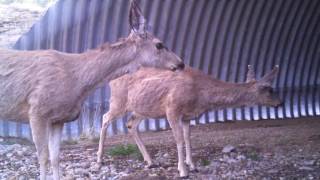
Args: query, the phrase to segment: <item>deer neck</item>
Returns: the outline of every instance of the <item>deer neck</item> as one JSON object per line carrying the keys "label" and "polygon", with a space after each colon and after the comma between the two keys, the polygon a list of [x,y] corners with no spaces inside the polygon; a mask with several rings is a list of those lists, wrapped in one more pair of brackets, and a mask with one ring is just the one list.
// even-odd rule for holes
{"label": "deer neck", "polygon": [[226,108],[231,107],[240,107],[253,104],[254,102],[254,96],[252,92],[251,90],[250,92],[251,85],[248,83],[238,83],[240,84],[233,83],[229,83],[220,81],[219,83],[214,83],[207,87],[209,88],[202,89],[201,94],[203,94],[203,98],[202,100],[206,109],[211,109],[213,110]]}
{"label": "deer neck", "polygon": [[78,87],[83,91],[88,92],[120,76],[132,71],[137,68],[134,62],[134,59],[136,55],[133,45],[132,47],[128,47],[128,45],[118,46],[114,47],[112,44],[107,46],[107,44],[102,46],[104,48],[100,48],[83,53],[80,58],[81,63],[77,63],[77,70],[76,75],[77,73],[77,78],[82,87]]}

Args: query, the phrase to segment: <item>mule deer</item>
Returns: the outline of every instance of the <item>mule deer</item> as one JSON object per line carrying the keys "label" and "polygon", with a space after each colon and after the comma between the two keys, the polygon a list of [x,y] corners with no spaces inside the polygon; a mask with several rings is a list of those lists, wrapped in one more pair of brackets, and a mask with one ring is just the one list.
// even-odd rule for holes
{"label": "mule deer", "polygon": [[169,71],[150,68],[144,68],[131,75],[126,75],[110,82],[111,92],[110,105],[110,109],[103,117],[103,123],[100,135],[99,148],[97,155],[98,163],[101,163],[102,159],[103,146],[105,139],[106,128],[113,121],[129,112],[132,113],[127,125],[143,156],[149,167],[153,166],[152,161],[137,131],[140,121],[147,118],[167,118],[172,129],[177,144],[178,156],[178,168],[181,178],[188,175],[184,162],[183,147],[183,139],[186,147],[186,162],[192,170],[196,168],[192,160],[191,151],[189,125],[189,121],[194,118],[209,110],[215,110],[230,107],[248,106],[257,104],[261,105],[276,106],[280,104],[280,100],[273,95],[271,85],[279,67],[275,67],[270,73],[266,75],[260,80],[255,80],[252,68],[249,66],[246,83],[234,83],[224,82],[213,78],[195,69],[188,68],[178,73],[173,73]]}
{"label": "mule deer", "polygon": [[118,42],[111,44],[107,43],[96,49],[79,54],[71,54],[50,50],[21,51],[7,50],[0,50],[0,118],[14,121],[30,123],[34,143],[36,147],[40,169],[40,179],[45,179],[49,152],[54,179],[59,179],[59,154],[61,134],[62,128],[64,123],[77,119],[84,101],[89,94],[100,85],[126,73],[136,71],[140,66],[155,67],[173,70],[179,69],[183,69],[184,65],[179,57],[167,49],[163,47],[161,41],[144,30],[145,20],[135,1],[131,1],[130,10],[130,25],[132,28],[130,35],[126,38]]}

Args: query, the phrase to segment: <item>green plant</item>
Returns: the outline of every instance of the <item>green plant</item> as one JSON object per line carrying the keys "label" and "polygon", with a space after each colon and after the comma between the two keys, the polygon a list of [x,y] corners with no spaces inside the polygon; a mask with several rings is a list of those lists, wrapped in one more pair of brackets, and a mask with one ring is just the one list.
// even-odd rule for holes
{"label": "green plant", "polygon": [[246,155],[247,158],[253,160],[253,161],[257,161],[260,160],[260,157],[257,151],[253,150],[254,151],[247,152]]}
{"label": "green plant", "polygon": [[10,145],[17,144],[13,141],[6,140],[1,142],[0,143],[0,144],[5,145]]}
{"label": "green plant", "polygon": [[206,159],[201,159],[200,163],[201,163],[202,166],[206,166],[210,165],[210,161]]}
{"label": "green plant", "polygon": [[78,144],[78,141],[76,140],[66,140],[62,142],[62,145],[73,145]]}
{"label": "green plant", "polygon": [[138,159],[142,159],[142,155],[139,150],[137,146],[132,144],[128,144],[124,145],[118,145],[108,150],[107,149],[107,154],[114,157],[115,156],[130,157]]}

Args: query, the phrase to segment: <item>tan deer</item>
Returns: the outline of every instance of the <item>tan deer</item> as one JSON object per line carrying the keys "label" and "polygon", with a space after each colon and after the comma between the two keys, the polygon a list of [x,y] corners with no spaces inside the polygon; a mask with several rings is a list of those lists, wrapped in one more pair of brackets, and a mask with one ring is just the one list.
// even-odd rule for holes
{"label": "tan deer", "polygon": [[96,49],[79,54],[71,54],[50,50],[21,51],[7,50],[0,50],[0,119],[11,120],[21,122],[30,123],[34,143],[36,147],[40,169],[40,180],[46,179],[47,162],[49,153],[54,179],[59,179],[59,154],[61,134],[62,128],[64,123],[77,119],[84,101],[87,96],[95,89],[99,86],[109,81],[126,73],[135,71],[141,66],[162,68],[172,70],[183,69],[184,65],[180,58],[167,49],[164,49],[161,41],[144,30],[145,20],[135,1],[131,1],[130,14],[130,24],[132,28],[131,33],[128,37],[118,42],[111,44],[107,43]]}
{"label": "tan deer", "polygon": [[249,66],[246,83],[230,83],[215,79],[195,69],[188,68],[178,73],[174,73],[164,70],[159,70],[152,68],[144,68],[131,75],[126,75],[110,82],[111,92],[110,105],[110,109],[103,117],[103,123],[100,135],[98,155],[98,164],[102,161],[103,146],[105,139],[106,128],[113,121],[129,112],[132,113],[127,125],[129,129],[129,133],[132,134],[143,156],[149,167],[154,165],[138,133],[138,126],[141,120],[148,118],[167,118],[171,127],[177,144],[178,158],[178,169],[181,177],[189,176],[184,163],[183,146],[183,141],[185,142],[186,152],[186,162],[193,171],[195,166],[192,160],[190,140],[189,121],[197,117],[206,111],[211,110],[216,110],[228,107],[236,107],[256,105],[278,106],[281,103],[278,97],[274,96],[271,85],[274,78],[278,70],[276,66],[270,73],[266,75],[260,80],[255,80],[252,68]]}

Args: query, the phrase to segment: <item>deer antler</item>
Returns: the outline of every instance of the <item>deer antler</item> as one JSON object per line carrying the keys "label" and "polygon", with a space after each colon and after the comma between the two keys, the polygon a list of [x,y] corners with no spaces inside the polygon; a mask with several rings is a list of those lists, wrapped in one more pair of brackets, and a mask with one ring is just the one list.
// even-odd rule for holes
{"label": "deer antler", "polygon": [[255,73],[252,66],[250,65],[248,65],[248,70],[246,80],[247,83],[250,82],[257,80],[255,78]]}
{"label": "deer antler", "polygon": [[272,71],[267,74],[263,77],[262,78],[260,81],[260,84],[263,84],[267,86],[271,86],[272,82],[277,74],[279,70],[279,65],[276,65],[272,70]]}
{"label": "deer antler", "polygon": [[129,21],[130,26],[132,31],[133,31],[139,34],[144,34],[146,32],[145,27],[146,20],[142,14],[142,12],[136,0],[131,0],[130,3]]}

